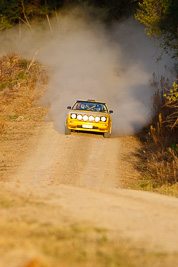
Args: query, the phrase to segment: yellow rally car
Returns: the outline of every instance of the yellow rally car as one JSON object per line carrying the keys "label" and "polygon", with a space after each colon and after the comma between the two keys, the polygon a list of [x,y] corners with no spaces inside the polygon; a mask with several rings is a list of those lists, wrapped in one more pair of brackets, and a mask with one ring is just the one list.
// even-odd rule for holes
{"label": "yellow rally car", "polygon": [[102,102],[93,100],[77,100],[73,107],[69,106],[67,107],[69,110],[68,115],[66,119],[65,130],[65,134],[67,135],[71,134],[71,130],[78,131],[86,131],[103,133],[103,134],[105,138],[109,138],[111,133],[112,123],[111,115],[110,114],[114,112],[112,110],[108,110],[108,108],[106,104]]}

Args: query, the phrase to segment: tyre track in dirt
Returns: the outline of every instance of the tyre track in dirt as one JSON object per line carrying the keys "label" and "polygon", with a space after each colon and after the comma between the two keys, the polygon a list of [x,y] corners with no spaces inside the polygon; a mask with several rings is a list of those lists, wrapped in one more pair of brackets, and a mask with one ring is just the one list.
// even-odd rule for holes
{"label": "tyre track in dirt", "polygon": [[[118,138],[105,139],[101,136],[86,134],[74,134],[67,136],[57,133],[53,128],[52,123],[44,123],[42,135],[36,137],[31,147],[31,151],[22,166],[10,182],[5,185],[12,191],[18,180],[18,186],[17,191],[24,195],[26,191],[33,192],[33,196],[43,199],[44,202],[48,203],[61,211],[73,222],[83,222],[88,223],[111,230],[115,233],[115,237],[119,242],[120,237],[129,239],[136,247],[169,253],[178,253],[178,199],[159,195],[152,193],[121,189],[124,176],[128,173],[134,177],[135,171],[130,160],[135,148],[131,147],[125,145],[128,139]],[[131,143],[135,139],[131,136]]]}
{"label": "tyre track in dirt", "polygon": [[23,165],[15,176],[15,179],[22,180],[25,182],[37,184],[41,183],[44,184],[46,183],[51,185],[68,184],[83,186],[114,187],[118,187],[119,183],[118,157],[119,151],[119,139],[104,139],[102,135],[78,134],[74,134],[67,136],[58,133],[54,130],[52,125],[47,124],[44,128],[43,135],[35,140],[30,153]]}
{"label": "tyre track in dirt", "polygon": [[67,144],[64,145],[64,150],[62,155],[62,159],[58,164],[54,179],[54,184],[70,184],[82,186],[101,187],[117,187],[119,183],[118,160],[119,140],[112,140],[114,139],[106,140],[101,136],[97,135],[83,134],[75,134],[67,137]]}

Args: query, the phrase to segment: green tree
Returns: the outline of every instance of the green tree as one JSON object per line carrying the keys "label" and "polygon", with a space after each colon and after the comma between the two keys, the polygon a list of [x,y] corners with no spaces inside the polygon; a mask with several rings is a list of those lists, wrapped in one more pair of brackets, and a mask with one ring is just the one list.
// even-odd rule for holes
{"label": "green tree", "polygon": [[53,15],[57,11],[64,6],[68,7],[77,5],[85,8],[89,11],[88,7],[93,7],[90,10],[94,16],[99,16],[97,17],[107,22],[111,22],[114,20],[118,20],[124,17],[127,17],[134,13],[135,9],[137,5],[137,1],[129,0],[109,0],[111,1],[105,0],[0,0],[0,30],[11,27],[14,24],[18,23],[19,20],[25,22],[30,28],[30,24],[32,20],[39,21],[44,18],[48,15]]}
{"label": "green tree", "polygon": [[11,27],[12,25],[18,23],[20,19],[21,20],[29,26],[30,26],[30,21],[33,20],[39,20],[43,18],[44,18],[44,16],[53,14],[58,8],[62,6],[63,2],[63,0],[14,0],[0,0],[0,30]]}
{"label": "green tree", "polygon": [[134,13],[138,4],[137,1],[129,0],[109,0],[111,1],[105,0],[64,0],[63,2],[64,4],[73,5],[78,5],[82,7],[94,7],[93,12],[101,19],[105,22],[108,23],[118,20],[122,19],[124,17],[128,17]]}
{"label": "green tree", "polygon": [[136,19],[138,20],[146,26],[147,33],[148,35],[159,39],[162,40],[162,44],[165,49],[168,50],[169,48],[174,49],[175,53],[175,57],[177,53],[178,29],[178,0],[142,0],[144,1],[139,1],[139,7],[135,15]]}
{"label": "green tree", "polygon": [[176,127],[178,127],[178,85],[175,81],[173,84],[173,88],[168,91],[170,92],[166,95],[163,95],[167,97],[167,101],[166,106],[172,110],[168,116],[167,115],[166,121],[169,127],[172,129]]}

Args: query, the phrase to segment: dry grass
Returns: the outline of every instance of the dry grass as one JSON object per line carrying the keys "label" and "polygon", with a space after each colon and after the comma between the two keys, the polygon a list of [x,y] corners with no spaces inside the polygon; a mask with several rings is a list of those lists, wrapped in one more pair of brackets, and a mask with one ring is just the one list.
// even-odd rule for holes
{"label": "dry grass", "polygon": [[178,196],[178,134],[178,127],[170,127],[170,121],[167,120],[172,112],[175,111],[170,110],[167,104],[167,99],[168,98],[164,97],[166,91],[168,91],[168,84],[163,77],[160,82],[161,91],[159,88],[158,90],[159,84],[155,82],[152,84],[157,87],[153,98],[153,114],[154,114],[151,126],[146,128],[140,135],[143,145],[142,150],[139,151],[140,161],[140,170],[144,173],[144,178],[141,186],[143,189],[157,191],[162,193],[167,194]]}
{"label": "dry grass", "polygon": [[0,207],[1,211],[0,224],[1,233],[0,238],[0,256],[1,260],[0,267],[10,266],[17,267],[48,267],[67,267],[71,266],[76,267],[78,266],[83,267],[119,267],[163,266],[169,266],[177,262],[177,255],[150,251],[146,251],[140,247],[134,245],[130,240],[126,240],[118,237],[118,233],[101,228],[96,228],[85,223],[77,224],[71,224],[66,218],[59,207],[54,206],[51,204],[44,203],[32,196],[29,200],[28,196],[14,195],[10,192],[6,192],[0,195]]}
{"label": "dry grass", "polygon": [[30,141],[30,137],[34,135],[35,129],[44,118],[48,110],[46,107],[42,107],[36,104],[44,93],[48,79],[45,68],[35,61],[27,74],[25,73],[30,63],[30,62],[11,53],[0,58],[0,149],[0,180],[7,181],[9,176],[14,172],[16,167],[21,163],[21,153],[28,153],[28,142]]}
{"label": "dry grass", "polygon": [[0,133],[1,135],[4,131],[5,133],[6,127],[7,129],[7,124],[6,124],[4,119],[1,115],[0,118]]}
{"label": "dry grass", "polygon": [[[38,62],[34,62],[27,74],[27,69],[30,62],[26,60],[21,58],[14,54],[9,54],[0,58],[0,102],[1,100],[0,112],[1,116],[6,115],[23,116],[29,112],[29,108],[33,107],[35,102],[39,99],[44,92],[44,87],[46,84],[48,79],[44,68]],[[38,89],[40,86],[40,92]]]}
{"label": "dry grass", "polygon": [[[168,138],[170,137],[166,134],[166,130],[165,127],[162,123],[162,117],[160,112],[159,116],[159,120],[157,123],[157,127],[155,128],[151,125],[149,134],[152,139],[153,140],[156,147],[152,154],[152,170],[154,165],[154,171],[152,175],[154,176],[154,180],[158,182],[161,185],[166,184],[164,183],[173,184],[178,182],[178,169],[177,144],[173,145],[172,149],[170,146],[173,141],[171,143],[171,139]],[[174,142],[176,142],[175,137],[174,135],[173,137]],[[153,162],[155,163],[153,166]]]}

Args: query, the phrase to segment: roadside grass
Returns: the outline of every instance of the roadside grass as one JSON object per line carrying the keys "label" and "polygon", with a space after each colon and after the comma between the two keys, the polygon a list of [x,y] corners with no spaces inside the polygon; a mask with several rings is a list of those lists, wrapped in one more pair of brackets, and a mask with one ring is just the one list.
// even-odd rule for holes
{"label": "roadside grass", "polygon": [[[178,255],[165,253],[157,251],[147,251],[140,247],[133,244],[128,240],[123,239],[117,232],[113,232],[103,228],[95,227],[85,223],[76,224],[71,224],[61,212],[60,207],[52,206],[50,204],[42,203],[34,197],[29,201],[28,197],[18,195],[14,196],[5,192],[0,195],[0,208],[1,212],[0,221],[0,227],[1,231],[0,240],[0,256],[1,260],[0,267],[10,266],[13,261],[15,267],[27,267],[31,266],[36,267],[44,266],[53,267],[78,267],[122,267],[163,266],[161,267],[174,266],[178,261]],[[54,221],[54,213],[56,217]]]}
{"label": "roadside grass", "polygon": [[41,120],[41,112],[36,112],[34,114],[33,110],[40,109],[46,111],[45,108],[35,105],[44,93],[46,89],[46,85],[48,82],[48,78],[46,70],[42,65],[37,62],[33,62],[33,64],[29,61],[22,58],[13,53],[6,54],[8,55],[0,57],[0,70],[1,68],[0,85],[1,90],[0,93],[0,99],[1,103],[0,110],[0,134],[3,134],[3,132],[8,131],[8,126],[9,122],[14,122],[33,119],[31,120],[37,121]]}
{"label": "roadside grass", "polygon": [[135,167],[140,173],[139,179],[129,179],[127,183],[127,188],[138,190],[149,191],[175,197],[178,197],[178,165],[176,153],[175,156],[176,160],[175,161],[168,149],[165,149],[168,151],[163,151],[160,153],[155,146],[154,142],[152,140],[146,141],[145,136],[151,139],[150,135],[145,134],[141,133],[138,137],[142,144],[132,156],[136,157],[138,160],[136,164],[135,163]]}
{"label": "roadside grass", "polygon": [[141,173],[142,178],[141,181],[136,181],[135,188],[145,190],[157,192],[159,193],[178,197],[178,117],[177,119],[178,111],[178,96],[177,92],[178,88],[177,82],[173,84],[173,90],[168,84],[168,82],[163,76],[159,82],[156,81],[156,76],[154,76],[152,85],[155,89],[155,93],[152,100],[153,108],[153,117],[150,125],[144,128],[141,133],[138,134],[138,137],[142,144],[135,155],[140,160],[136,167]]}
{"label": "roadside grass", "polygon": [[37,62],[34,62],[28,71],[28,67],[31,62],[22,58],[13,53],[10,53],[0,58],[0,67],[1,71],[0,82],[0,155],[0,181],[7,181],[9,176],[14,172],[16,167],[20,166],[21,153],[25,153],[27,147],[31,137],[35,134],[35,130],[44,119],[48,111],[47,107],[38,106],[38,102],[45,92],[48,80],[46,69]]}

